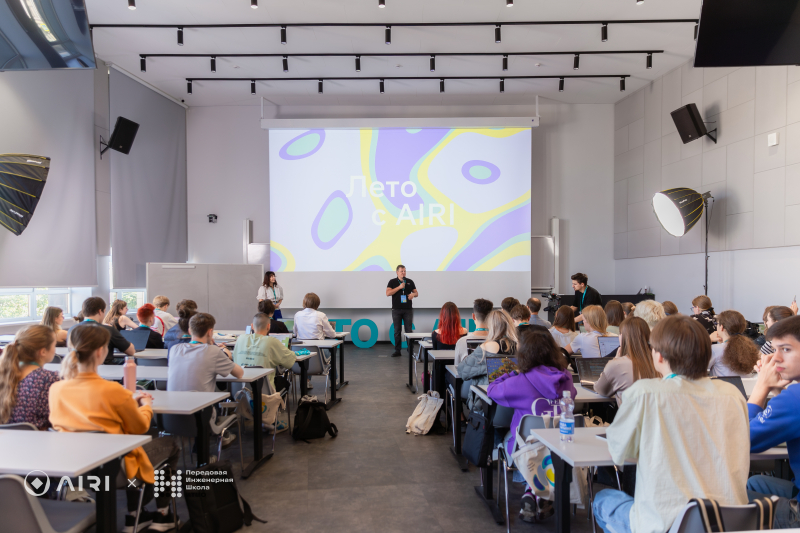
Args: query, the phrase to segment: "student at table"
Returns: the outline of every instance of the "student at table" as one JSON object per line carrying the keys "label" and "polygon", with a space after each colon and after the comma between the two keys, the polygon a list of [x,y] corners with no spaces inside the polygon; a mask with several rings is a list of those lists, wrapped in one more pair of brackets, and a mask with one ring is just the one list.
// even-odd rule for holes
{"label": "student at table", "polygon": [[269,330],[271,333],[282,334],[286,334],[290,333],[285,323],[279,320],[274,319],[275,308],[273,303],[269,300],[263,300],[258,303],[258,312],[268,315],[270,318],[270,325]]}
{"label": "student at table", "polygon": [[743,396],[733,385],[706,377],[711,353],[711,344],[708,334],[700,324],[685,315],[662,319],[651,332],[650,341],[655,369],[666,377],[662,379],[640,379],[624,392],[624,400],[612,424],[606,430],[609,451],[616,464],[622,464],[628,459],[638,459],[634,497],[613,489],[606,489],[596,495],[593,508],[598,525],[605,531],[647,533],[663,533],[668,531],[678,514],[692,497],[712,499],[723,505],[742,505],[747,503],[745,483],[750,465],[748,410]]}
{"label": "student at table", "polygon": [[[276,370],[280,367],[287,369],[292,367],[295,363],[297,358],[295,352],[287,348],[278,338],[269,336],[271,325],[269,316],[264,313],[259,313],[254,316],[251,326],[254,333],[239,336],[236,341],[233,353],[233,361],[241,366],[259,366],[265,368],[271,368]],[[271,391],[278,392],[282,391],[284,387],[276,388],[274,373],[267,375]]]}
{"label": "student at table", "polygon": [[650,339],[650,328],[643,319],[636,317],[629,317],[623,321],[620,327],[620,345],[615,358],[606,365],[593,390],[601,395],[608,397],[616,397],[618,407],[622,402],[622,393],[640,379],[647,379],[662,378],[661,374],[655,369],[649,345]]}
{"label": "student at table", "polygon": [[[106,358],[103,364],[124,364],[124,355],[133,356],[135,352],[134,346],[121,335],[115,327],[107,325],[101,323],[105,314],[106,305],[104,300],[99,297],[90,297],[83,301],[81,312],[74,317],[76,323],[69,329],[68,334],[70,339],[73,330],[80,325],[91,325],[108,330],[110,336]],[[114,351],[115,349],[122,353],[119,357],[115,356]]]}
{"label": "student at table", "polygon": [[[760,359],[759,349],[751,339],[743,335],[748,323],[742,314],[734,310],[727,310],[717,314],[717,330],[716,337],[719,343],[712,345],[712,355],[709,368],[709,375],[717,377],[734,376],[744,377],[753,373],[754,367]],[[716,335],[711,335],[712,341]]]}
{"label": "student at table", "polygon": [[134,329],[138,326],[127,316],[128,308],[127,303],[123,300],[118,299],[113,302],[108,312],[105,316],[102,323],[114,327],[119,331],[127,329]]}
{"label": "student at table", "polygon": [[571,307],[567,306],[561,306],[556,312],[554,319],[553,325],[549,330],[557,344],[562,348],[569,346],[578,334],[575,324],[574,313]]}
{"label": "student at table", "polygon": [[527,306],[519,304],[510,310],[510,317],[517,330],[518,335],[530,326],[531,312]]}
{"label": "student at table", "polygon": [[433,350],[454,350],[459,339],[468,333],[467,329],[461,326],[461,320],[459,311],[456,305],[452,302],[446,302],[441,309],[439,317],[438,326],[432,333],[432,342]]}
{"label": "student at table", "polygon": [[[574,399],[577,392],[572,381],[572,376],[562,355],[559,348],[547,330],[538,326],[534,326],[521,332],[517,349],[515,355],[520,373],[504,374],[487,386],[487,395],[499,405],[514,409],[510,430],[505,438],[506,448],[509,456],[513,453],[516,433],[522,417],[526,414],[541,414],[545,402],[540,402],[539,412],[532,413],[532,405],[537,399],[558,400],[563,396],[563,391],[569,391]],[[546,500],[537,500],[530,487],[527,487],[522,499],[520,517],[523,521],[533,522],[554,514],[553,503]]]}
{"label": "student at table", "polygon": [[159,333],[163,337],[167,331],[176,325],[178,321],[173,315],[168,312],[170,301],[168,297],[162,295],[158,295],[153,300],[153,305],[155,308],[156,321],[152,328]]}
{"label": "student at table", "polygon": [[636,304],[635,308],[634,315],[644,320],[652,330],[660,320],[666,317],[662,304],[653,300],[644,300]]}
{"label": "student at table", "polygon": [[616,300],[610,300],[605,306],[604,310],[606,314],[608,324],[607,331],[610,333],[619,334],[619,326],[625,318],[625,314],[620,302]]}
{"label": "student at table", "polygon": [[165,347],[169,350],[172,346],[183,343],[187,343],[191,341],[191,336],[189,333],[189,321],[197,312],[197,306],[196,301],[185,299],[178,303],[176,308],[178,313],[179,318],[177,324],[168,330],[163,338]]}
{"label": "student at table", "polygon": [[[321,340],[327,338],[335,338],[335,332],[333,328],[330,324],[326,315],[318,310],[321,302],[319,297],[314,293],[307,293],[303,299],[303,303],[304,309],[295,314],[294,319],[293,333],[296,338],[304,340]],[[326,365],[329,361],[333,354],[333,350],[322,348]],[[309,377],[308,382],[308,388],[312,388],[311,380]]]}
{"label": "student at table", "polygon": [[[105,359],[110,339],[109,329],[88,325],[80,325],[70,331],[70,343],[73,349],[62,362],[62,380],[51,385],[49,397],[50,421],[57,431],[74,432],[98,431],[104,433],[142,435],[149,430],[153,415],[152,406],[152,397],[144,391],[131,392],[117,382],[101,378],[97,373],[97,368]],[[170,495],[162,491],[156,499],[157,512],[149,512],[143,508],[153,497],[154,470],[153,463],[158,464],[165,460],[173,473],[177,471],[177,465],[180,452],[172,437],[158,437],[125,455],[122,476],[129,479],[136,478],[146,483],[139,525],[158,531],[167,531],[173,528],[174,518],[170,508]],[[139,491],[131,488],[126,491],[128,513],[125,518],[123,532],[132,533],[139,501]]]}
{"label": "student at table", "polygon": [[148,329],[149,334],[145,349],[164,349],[164,343],[161,335],[156,330],[152,329],[156,321],[155,308],[152,304],[146,303],[137,309],[137,318],[140,322],[139,329]]}
{"label": "student at table", "polygon": [[541,301],[537,298],[528,298],[526,305],[531,313],[531,317],[529,321],[530,324],[543,326],[549,329],[551,326],[550,322],[542,319],[537,315],[541,309]]}
{"label": "student at table", "polygon": [[595,305],[584,308],[583,313],[583,320],[586,333],[579,333],[571,343],[563,348],[570,354],[579,354],[584,358],[597,358],[601,357],[598,338],[602,336],[611,336],[607,331],[607,321],[605,313],[602,307]]}
{"label": "student at table", "polygon": [[16,334],[14,342],[7,345],[0,359],[0,424],[30,423],[42,431],[50,426],[48,396],[51,385],[59,380],[58,373],[43,369],[44,365],[51,362],[55,354],[56,336],[51,328],[43,325],[34,325],[21,330]]}
{"label": "student at table", "polygon": [[715,314],[710,298],[705,295],[696,296],[692,301],[692,313],[691,318],[699,322],[707,331],[710,335],[716,331],[716,325],[714,320]]}
{"label": "student at table", "polygon": [[[790,465],[794,472],[800,472],[800,392],[800,386],[787,386],[800,379],[800,316],[794,316],[780,321],[769,329],[767,336],[776,352],[765,356],[757,381],[747,404],[750,421],[750,451],[760,452],[786,442]],[[780,497],[775,511],[774,528],[779,529],[800,527],[799,503],[797,497],[799,491],[797,478],[793,481],[756,474],[747,481],[748,494],[752,499],[764,495],[775,495]],[[770,393],[776,393],[767,406],[767,401]]]}
{"label": "student at table", "polygon": [[677,315],[681,314],[676,306],[677,305],[670,301],[665,301],[661,303],[664,310],[666,316],[670,316]]}
{"label": "student at table", "polygon": [[629,302],[623,302],[622,304],[625,314],[626,318],[629,317],[634,310],[635,309],[635,305],[633,303]]}
{"label": "student at table", "polygon": [[515,306],[520,304],[519,300],[513,297],[505,297],[501,302],[501,309],[506,312],[510,316],[511,311]]}
{"label": "student at table", "polygon": [[468,348],[467,341],[473,339],[479,339],[488,337],[488,327],[486,323],[487,318],[493,307],[493,303],[487,299],[479,299],[474,300],[472,318],[474,320],[476,327],[474,331],[469,333],[465,337],[461,337],[456,343],[455,348],[454,361],[454,365],[458,365],[468,354]]}
{"label": "student at table", "polygon": [[[768,335],[770,328],[773,326],[779,321],[796,315],[796,311],[791,308],[784,306],[771,306],[766,308],[763,316],[763,320],[765,325],[765,334]],[[765,336],[765,342],[761,345],[760,353],[766,355],[773,353],[775,351],[770,341],[766,340]]]}
{"label": "student at table", "polygon": [[44,311],[42,316],[41,325],[47,326],[53,330],[56,336],[57,347],[66,347],[68,331],[61,327],[64,321],[64,317],[63,310],[58,307],[48,306]]}

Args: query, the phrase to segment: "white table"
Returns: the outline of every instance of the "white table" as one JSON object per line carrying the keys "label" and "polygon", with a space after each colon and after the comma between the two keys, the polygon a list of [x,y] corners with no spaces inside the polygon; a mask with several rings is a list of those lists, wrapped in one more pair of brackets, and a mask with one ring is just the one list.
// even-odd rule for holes
{"label": "white table", "polygon": [[[168,351],[167,349],[145,349],[144,351],[134,353],[134,357],[137,359],[166,359]],[[66,356],[70,352],[69,348],[63,347],[56,347],[56,354],[62,357]]]}
{"label": "white table", "polygon": [[[319,340],[313,339],[297,339],[292,342],[293,347],[299,346],[316,347],[319,349],[327,349],[331,351],[331,374],[330,378],[331,386],[331,398],[326,405],[326,409],[329,409],[341,401],[341,398],[337,398],[336,391],[350,383],[344,380],[344,341],[341,337],[334,339],[323,339]],[[337,379],[336,356],[337,350],[339,354],[338,382]]]}
{"label": "white table", "polygon": [[[101,489],[106,487],[110,490],[101,490],[96,492],[96,532],[116,532],[116,482],[120,464],[120,457],[150,441],[152,437],[145,435],[118,435],[106,434],[0,430],[0,449],[9,452],[0,454],[0,472],[24,477],[36,470],[43,472],[49,477],[51,486],[57,486],[62,476],[73,478],[89,473],[101,478]],[[90,481],[84,478],[85,485]]]}
{"label": "white table", "polygon": [[[402,332],[402,334],[406,339],[409,358],[409,365],[408,370],[409,370],[407,387],[414,393],[418,392],[414,382],[414,374],[413,367],[414,363],[413,350],[413,345],[415,341],[420,342],[423,338],[432,336],[432,332]],[[396,346],[395,349],[398,354],[401,350],[401,346]],[[426,366],[426,372],[427,370],[427,364]]]}
{"label": "white table", "polygon": [[206,408],[221,402],[231,395],[227,392],[206,392],[184,391],[169,391],[151,390],[153,391],[145,391],[154,397],[152,406],[154,414],[164,414],[191,415]]}
{"label": "white table", "polygon": [[[573,398],[574,402],[592,403],[607,402],[615,402],[616,399],[600,395],[593,391],[585,388],[578,383],[574,383],[576,390],[576,397]],[[488,385],[486,384],[482,384],[478,386],[484,394],[486,392]]]}

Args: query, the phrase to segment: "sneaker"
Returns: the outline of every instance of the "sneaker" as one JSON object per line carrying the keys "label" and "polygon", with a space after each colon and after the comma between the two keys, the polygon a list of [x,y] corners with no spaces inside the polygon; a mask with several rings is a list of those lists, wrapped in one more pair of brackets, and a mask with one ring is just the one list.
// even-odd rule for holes
{"label": "sneaker", "polygon": [[223,436],[222,439],[222,449],[225,449],[229,447],[233,442],[236,438],[236,434],[226,432],[228,436]]}
{"label": "sneaker", "polygon": [[532,523],[536,522],[537,508],[536,500],[531,491],[526,491],[521,498],[521,507],[519,517],[523,522]]}
{"label": "sneaker", "polygon": [[126,514],[125,519],[125,525],[122,530],[123,533],[137,533],[146,529],[153,523],[156,514],[161,514],[143,510],[140,515],[140,519],[136,531],[134,528],[136,517],[136,515]]}
{"label": "sneaker", "polygon": [[277,426],[275,432],[278,433],[288,430],[288,425],[287,421],[282,420],[278,420]]}
{"label": "sneaker", "polygon": [[542,521],[554,515],[555,511],[553,502],[542,498],[536,498],[537,508],[537,512],[536,517],[537,521]]}
{"label": "sneaker", "polygon": [[401,353],[399,352],[395,352],[391,354],[391,357],[400,357],[401,355]]}
{"label": "sneaker", "polygon": [[[173,514],[171,511],[166,514],[162,514],[161,512],[156,512],[154,520],[150,526],[150,530],[157,531],[169,531],[175,528],[175,519]],[[180,527],[180,521],[178,518],[178,527]]]}
{"label": "sneaker", "polygon": [[310,379],[310,377],[307,381],[307,389],[309,390],[313,389],[313,385]]}

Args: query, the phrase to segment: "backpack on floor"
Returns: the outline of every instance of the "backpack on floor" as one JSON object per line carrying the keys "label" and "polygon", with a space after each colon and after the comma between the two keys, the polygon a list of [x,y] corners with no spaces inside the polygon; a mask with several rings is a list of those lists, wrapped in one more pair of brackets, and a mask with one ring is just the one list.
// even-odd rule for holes
{"label": "backpack on floor", "polygon": [[[480,410],[474,410],[468,413],[466,424],[466,432],[462,444],[462,456],[474,465],[482,468],[487,466],[491,453],[491,449],[493,444],[489,434],[491,429],[490,422],[484,411]],[[479,408],[483,408],[484,404],[482,400],[478,399],[475,407]]]}
{"label": "backpack on floor", "polygon": [[429,391],[426,395],[418,397],[420,401],[412,414],[409,418],[406,425],[406,432],[418,435],[424,435],[428,433],[433,425],[444,402],[436,391]]}
{"label": "backpack on floor", "polygon": [[[229,461],[223,461],[201,467],[195,470],[185,472],[183,483],[187,487],[192,483],[197,483],[203,489],[185,489],[184,494],[193,531],[197,533],[230,533],[240,530],[244,525],[250,526],[254,520],[263,523],[267,522],[254,515],[248,503],[241,497],[235,484],[233,468]],[[207,478],[215,482],[204,483],[201,472],[215,472]]]}
{"label": "backpack on floor", "polygon": [[327,434],[335,438],[338,434],[337,426],[329,421],[324,403],[318,401],[315,396],[304,396],[300,401],[295,416],[295,421],[292,436],[295,440],[305,440],[322,438]]}

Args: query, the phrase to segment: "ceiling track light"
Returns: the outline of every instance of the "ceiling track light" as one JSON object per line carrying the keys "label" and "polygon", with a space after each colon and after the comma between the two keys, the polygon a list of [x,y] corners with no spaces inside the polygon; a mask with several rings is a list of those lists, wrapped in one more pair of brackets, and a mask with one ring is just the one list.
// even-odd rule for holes
{"label": "ceiling track light", "polygon": [[642,5],[644,2],[644,0],[636,0],[636,5]]}
{"label": "ceiling track light", "polygon": [[359,55],[358,54],[355,58],[355,68],[356,72],[361,72],[361,56]]}
{"label": "ceiling track light", "polygon": [[255,80],[251,80],[251,84],[250,87],[251,91],[251,95],[255,95],[256,93],[256,82]]}
{"label": "ceiling track light", "polygon": [[507,4],[507,7],[513,7],[514,3],[513,0],[506,0]]}
{"label": "ceiling track light", "polygon": [[177,32],[177,43],[179,46],[183,46],[184,42],[183,27],[178,27]]}
{"label": "ceiling track light", "polygon": [[565,78],[561,77],[560,79],[559,77],[559,92],[563,92],[564,90]]}
{"label": "ceiling track light", "polygon": [[187,80],[187,92],[188,94],[192,94],[192,80]]}
{"label": "ceiling track light", "polygon": [[444,78],[441,78],[440,81],[440,93],[444,93],[445,91],[445,82]]}
{"label": "ceiling track light", "polygon": [[211,56],[210,63],[211,72],[214,73],[216,73],[216,56]]}
{"label": "ceiling track light", "polygon": [[646,68],[648,69],[652,69],[653,58],[653,54],[652,53],[648,53],[646,59]]}
{"label": "ceiling track light", "polygon": [[283,61],[283,70],[284,72],[288,72],[289,71],[288,62],[288,56],[283,56],[282,63]]}
{"label": "ceiling track light", "polygon": [[580,56],[579,54],[575,54],[574,56],[573,67],[574,70],[578,70],[579,68]]}
{"label": "ceiling track light", "polygon": [[286,26],[281,26],[280,34],[281,40],[281,44],[286,46],[287,42],[287,33]]}
{"label": "ceiling track light", "polygon": [[696,41],[698,37],[699,29],[699,24],[697,23],[695,23],[694,30],[694,40]]}
{"label": "ceiling track light", "polygon": [[385,90],[385,84],[384,79],[380,79],[379,87],[380,89],[380,94],[384,94]]}
{"label": "ceiling track light", "polygon": [[608,38],[608,23],[602,23],[601,30],[601,41],[603,42],[607,42]]}
{"label": "ceiling track light", "polygon": [[625,79],[626,78],[622,77],[620,79],[620,91],[623,92],[626,90],[625,87]]}
{"label": "ceiling track light", "polygon": [[378,7],[381,8],[385,8],[385,0],[379,0],[378,3]]}
{"label": "ceiling track light", "polygon": [[323,79],[319,79],[318,82],[318,94],[323,94]]}
{"label": "ceiling track light", "polygon": [[387,25],[385,29],[385,44],[390,46],[391,42],[391,26]]}
{"label": "ceiling track light", "polygon": [[497,24],[495,28],[495,43],[501,43],[501,25]]}
{"label": "ceiling track light", "polygon": [[502,69],[503,71],[507,71],[508,69],[508,55],[506,54],[504,54],[502,58]]}
{"label": "ceiling track light", "polygon": [[430,72],[435,72],[435,55],[431,55],[430,58]]}
{"label": "ceiling track light", "polygon": [[257,9],[258,7],[258,0],[251,0],[251,8],[253,9]]}
{"label": "ceiling track light", "polygon": [[136,7],[135,0],[128,0],[128,9],[131,10],[136,10]]}
{"label": "ceiling track light", "polygon": [[140,55],[140,68],[141,72],[146,72],[146,56],[142,55]]}
{"label": "ceiling track light", "polygon": [[501,78],[500,81],[499,87],[500,93],[504,93],[504,78]]}

